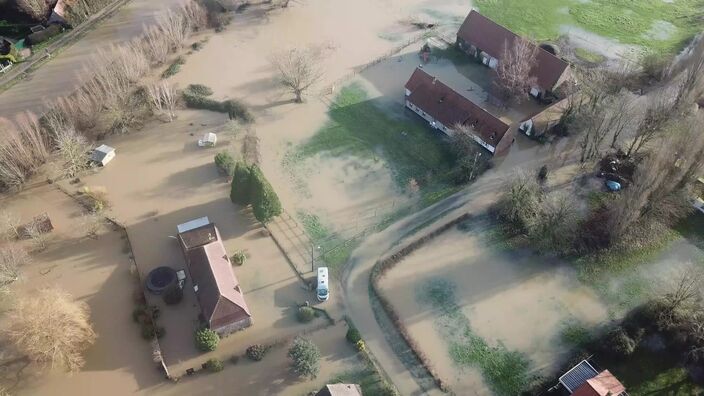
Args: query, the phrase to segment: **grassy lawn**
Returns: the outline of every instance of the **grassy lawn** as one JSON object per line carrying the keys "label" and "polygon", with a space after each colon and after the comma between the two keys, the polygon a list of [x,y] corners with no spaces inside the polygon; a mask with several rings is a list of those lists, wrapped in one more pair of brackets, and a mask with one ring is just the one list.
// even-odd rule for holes
{"label": "grassy lawn", "polygon": [[319,248],[315,257],[321,259],[330,269],[335,276],[339,275],[341,268],[349,258],[352,252],[359,245],[359,239],[349,240],[345,240],[339,235],[335,234],[322,224],[319,216],[301,211],[297,215],[298,219],[301,223],[314,245]]}
{"label": "grassy lawn", "polygon": [[671,52],[681,49],[686,41],[702,29],[703,22],[696,20],[704,4],[704,0],[675,0],[671,3],[661,0],[593,0],[589,1],[571,0],[545,0],[537,1],[515,0],[475,0],[472,4],[484,14],[501,24],[518,33],[529,36],[537,40],[555,40],[560,34],[560,25],[576,26],[605,37],[617,40],[625,44],[639,45],[652,50]]}
{"label": "grassy lawn", "polygon": [[644,396],[654,395],[671,396],[691,396],[704,394],[704,389],[692,383],[685,369],[678,367],[677,362],[666,354],[650,352],[642,349],[637,349],[627,362],[598,362],[608,368],[613,373],[617,376],[626,387],[629,394]]}
{"label": "grassy lawn", "polygon": [[488,385],[497,395],[506,396],[519,394],[528,386],[530,379],[529,371],[530,367],[530,362],[526,356],[520,352],[508,350],[502,343],[492,347],[483,339],[472,332],[469,320],[463,313],[457,303],[455,293],[456,285],[451,281],[441,278],[428,280],[419,287],[417,297],[418,301],[434,308],[437,316],[435,324],[440,332],[442,337],[448,344],[450,357],[459,367],[475,367],[479,369]]}

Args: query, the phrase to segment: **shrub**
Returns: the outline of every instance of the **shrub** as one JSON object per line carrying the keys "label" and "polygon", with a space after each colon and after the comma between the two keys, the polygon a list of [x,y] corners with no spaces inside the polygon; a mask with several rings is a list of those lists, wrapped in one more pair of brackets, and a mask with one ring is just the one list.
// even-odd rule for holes
{"label": "shrub", "polygon": [[365,352],[366,350],[366,345],[364,341],[363,340],[359,340],[356,344],[355,342],[355,348],[356,348],[358,352]]}
{"label": "shrub", "polygon": [[266,179],[260,169],[255,164],[251,168],[252,201],[254,216],[263,223],[269,222],[272,218],[281,214],[282,210],[281,204],[277,195],[270,184]]}
{"label": "shrub", "polygon": [[297,318],[299,322],[303,323],[307,323],[312,321],[315,317],[315,312],[311,307],[307,306],[303,306],[298,308],[297,314]]}
{"label": "shrub", "polygon": [[191,45],[191,49],[195,51],[198,51],[202,49],[203,47],[203,43],[201,42],[195,42]]}
{"label": "shrub", "polygon": [[230,362],[233,364],[237,364],[239,361],[240,357],[238,355],[234,355],[230,358]]}
{"label": "shrub", "polygon": [[138,305],[140,306],[135,307],[132,313],[132,317],[134,322],[141,322],[143,317],[146,317],[145,310],[146,307],[142,305]]}
{"label": "shrub", "polygon": [[155,336],[159,339],[166,335],[166,330],[165,328],[161,326],[157,326],[155,330]]}
{"label": "shrub", "polygon": [[354,327],[350,325],[350,326],[347,331],[346,336],[347,341],[353,344],[357,344],[360,340],[362,340],[360,332]]}
{"label": "shrub", "polygon": [[197,95],[204,96],[209,96],[213,94],[213,92],[211,88],[205,85],[201,84],[191,84],[187,86],[187,90]]}
{"label": "shrub", "polygon": [[268,351],[268,348],[260,344],[256,344],[247,348],[246,353],[247,357],[252,360],[255,361],[261,361],[264,357]]}
{"label": "shrub", "polygon": [[548,169],[547,165],[544,165],[539,169],[537,177],[540,182],[545,182],[547,179],[548,173]]}
{"label": "shrub", "polygon": [[141,329],[141,334],[143,338],[147,340],[151,339],[156,335],[154,326],[148,323],[143,323]]}
{"label": "shrub", "polygon": [[636,341],[631,338],[622,327],[619,326],[609,332],[604,341],[603,347],[605,351],[619,357],[626,357],[632,354],[637,345]]}
{"label": "shrub", "polygon": [[168,305],[174,305],[179,303],[183,298],[183,290],[177,285],[175,285],[164,292],[163,301]]}
{"label": "shrub", "polygon": [[234,263],[239,266],[243,265],[246,262],[247,256],[245,252],[241,250],[237,250],[233,255],[231,259],[233,263]]}
{"label": "shrub", "polygon": [[314,378],[317,376],[320,368],[320,352],[317,346],[310,340],[297,336],[288,352],[288,357],[292,359],[292,368],[298,375]]}
{"label": "shrub", "polygon": [[213,351],[217,348],[220,338],[216,332],[210,329],[200,329],[195,332],[195,343],[197,348],[201,351],[206,352]]}
{"label": "shrub", "polygon": [[228,115],[229,119],[233,120],[237,119],[245,123],[250,123],[254,121],[254,116],[250,111],[245,104],[236,100],[230,99],[222,102],[223,108]]}
{"label": "shrub", "polygon": [[215,155],[214,161],[216,165],[220,172],[228,176],[232,177],[234,174],[236,166],[236,162],[230,153],[226,151],[222,151]]}
{"label": "shrub", "polygon": [[180,71],[180,67],[184,64],[185,64],[185,58],[181,56],[179,56],[162,74],[162,78],[167,78],[172,76],[176,74]]}
{"label": "shrub", "polygon": [[211,372],[214,373],[222,371],[224,368],[223,362],[220,360],[216,358],[210,358],[205,364],[205,368]]}
{"label": "shrub", "polygon": [[244,163],[238,162],[235,167],[231,188],[230,198],[233,203],[243,205],[247,205],[251,202],[250,198],[251,184],[250,182],[251,176],[250,168],[245,165]]}

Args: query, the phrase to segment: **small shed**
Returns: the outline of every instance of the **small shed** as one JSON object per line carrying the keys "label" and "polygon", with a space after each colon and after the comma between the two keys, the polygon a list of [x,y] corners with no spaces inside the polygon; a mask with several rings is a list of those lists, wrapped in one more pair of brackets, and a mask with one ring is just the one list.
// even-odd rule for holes
{"label": "small shed", "polygon": [[91,160],[103,166],[107,165],[115,156],[116,152],[115,149],[109,146],[103,144],[92,151],[90,158]]}
{"label": "small shed", "polygon": [[315,396],[363,396],[360,386],[356,384],[328,384],[319,391]]}
{"label": "small shed", "polygon": [[213,147],[216,145],[217,141],[217,135],[214,133],[210,132],[203,135],[202,139],[198,139],[198,146],[203,147]]}

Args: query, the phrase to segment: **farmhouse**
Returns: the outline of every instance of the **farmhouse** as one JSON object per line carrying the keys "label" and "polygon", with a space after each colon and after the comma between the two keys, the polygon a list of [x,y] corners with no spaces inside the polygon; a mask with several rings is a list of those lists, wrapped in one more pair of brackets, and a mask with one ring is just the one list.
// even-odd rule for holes
{"label": "farmhouse", "polygon": [[[521,38],[511,31],[487,18],[473,9],[466,18],[458,31],[456,43],[457,47],[466,53],[479,59],[484,64],[493,69],[497,68],[506,49],[512,47],[515,40]],[[530,74],[536,78],[536,86],[532,87],[530,93],[535,97],[540,97],[549,92],[556,90],[569,76],[569,64],[543,48],[538,47],[536,59]]]}
{"label": "farmhouse", "polygon": [[571,396],[627,396],[626,390],[622,383],[612,374],[607,370],[599,372],[586,360],[583,360],[559,378],[559,382]]}
{"label": "farmhouse", "polygon": [[245,328],[252,324],[251,316],[238,281],[234,273],[217,228],[207,217],[203,217],[177,226],[179,232],[178,237],[201,311],[202,318],[211,329],[223,336]]}
{"label": "farmhouse", "polygon": [[411,76],[405,86],[405,105],[428,122],[432,127],[440,130],[450,136],[454,133],[454,126],[460,124],[468,127],[471,131],[470,136],[478,143],[494,154],[500,154],[510,146],[513,140],[513,129],[507,124],[426,72],[418,67]]}

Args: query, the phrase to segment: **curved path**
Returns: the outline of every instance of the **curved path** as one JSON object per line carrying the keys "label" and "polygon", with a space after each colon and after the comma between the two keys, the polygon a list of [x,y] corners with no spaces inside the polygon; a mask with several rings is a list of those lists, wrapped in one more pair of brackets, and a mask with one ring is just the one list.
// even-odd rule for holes
{"label": "curved path", "polygon": [[[367,345],[383,369],[402,395],[428,395],[443,394],[439,389],[425,390],[394,352],[386,338],[384,330],[376,321],[374,313],[375,308],[370,298],[369,291],[370,274],[375,263],[384,256],[404,246],[465,213],[476,213],[484,211],[494,202],[506,176],[521,169],[532,172],[550,159],[555,160],[554,154],[560,151],[550,146],[538,146],[526,142],[525,138],[519,137],[524,148],[516,147],[498,166],[486,173],[469,187],[427,208],[413,214],[393,224],[381,232],[372,235],[361,243],[351,256],[341,280],[347,313],[364,338]],[[423,227],[422,232],[415,232],[418,227]],[[556,167],[564,164],[557,163]]]}

